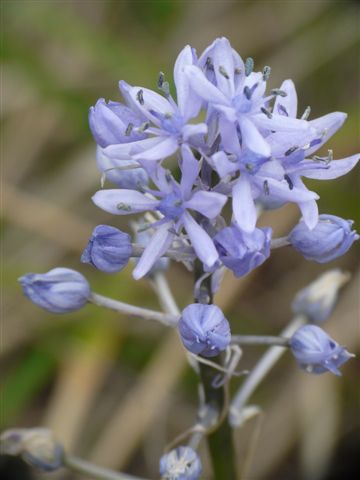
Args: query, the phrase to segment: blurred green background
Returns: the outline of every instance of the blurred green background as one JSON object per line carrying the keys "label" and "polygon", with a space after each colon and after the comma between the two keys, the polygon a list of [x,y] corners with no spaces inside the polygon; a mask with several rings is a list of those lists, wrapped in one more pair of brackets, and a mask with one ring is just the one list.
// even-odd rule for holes
{"label": "blurred green background", "polygon": [[[136,319],[130,319],[89,306],[77,313],[58,317],[38,309],[23,297],[16,278],[27,272],[44,272],[58,265],[78,269],[90,279],[94,291],[139,305],[160,308],[150,284],[144,280],[135,284],[131,277],[131,266],[117,275],[105,275],[78,261],[93,226],[103,222],[127,228],[122,219],[110,218],[89,200],[101,183],[95,164],[95,146],[88,128],[87,111],[99,97],[119,101],[118,80],[155,89],[159,70],[171,78],[174,61],[180,49],[189,42],[199,53],[218,36],[227,36],[243,58],[252,56],[259,71],[265,64],[273,67],[269,87],[278,87],[284,78],[292,78],[297,85],[300,111],[311,104],[311,119],[336,110],[348,112],[350,119],[326,147],[332,148],[337,159],[359,151],[360,116],[359,81],[360,12],[356,1],[201,1],[15,0],[2,2],[2,106],[1,110],[2,178],[2,268],[1,427],[48,425],[73,453],[150,478],[157,478],[158,459],[165,445],[194,422],[196,411],[196,377],[188,367],[174,337],[159,326]],[[256,447],[251,479],[341,479],[345,468],[359,455],[359,359],[348,363],[340,380],[326,375],[314,378],[298,371],[292,359],[286,355],[253,399],[264,407],[265,418]],[[295,293],[328,267],[308,263],[290,249],[274,253],[270,261],[244,280],[227,277],[217,300],[226,311],[235,333],[277,333],[291,316],[290,303]],[[348,254],[330,265],[350,270],[354,275],[329,323],[329,331],[356,353],[360,351],[359,286],[359,249],[355,246]],[[341,179],[324,183],[312,182],[311,187],[321,194],[320,211],[354,219],[359,229],[359,170]],[[179,265],[173,265],[168,275],[181,307],[191,298],[191,275]],[[279,234],[285,234],[298,219],[297,209],[290,207],[265,216]],[[251,423],[244,431],[236,432],[240,457],[246,457],[247,446],[257,426]],[[8,478],[48,478],[32,472],[15,474],[7,458],[0,460],[0,471]],[[262,350],[244,351],[244,369],[253,365]],[[62,472],[49,478],[78,478]],[[205,453],[205,479],[211,479]],[[241,380],[234,380],[234,389]]]}

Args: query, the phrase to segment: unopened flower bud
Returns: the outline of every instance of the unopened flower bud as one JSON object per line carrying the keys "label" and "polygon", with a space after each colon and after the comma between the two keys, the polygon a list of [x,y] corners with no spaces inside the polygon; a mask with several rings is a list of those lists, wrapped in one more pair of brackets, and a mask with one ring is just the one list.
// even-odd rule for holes
{"label": "unopened flower bud", "polygon": [[98,225],[94,230],[84,251],[81,257],[81,261],[84,263],[90,263],[103,272],[112,273],[121,271],[127,264],[132,253],[131,239],[129,235],[112,226],[104,225]]}
{"label": "unopened flower bud", "polygon": [[316,325],[306,325],[299,328],[290,339],[290,347],[300,367],[310,373],[319,374],[329,371],[337,375],[342,375],[337,368],[353,356],[349,352],[330,337],[326,332]]}
{"label": "unopened flower bud", "polygon": [[334,269],[326,272],[305,288],[298,292],[292,304],[293,312],[300,314],[304,314],[311,322],[322,322],[330,315],[337,301],[338,293],[341,288],[350,278],[350,274],[342,271],[338,269]]}
{"label": "unopened flower bud", "polygon": [[139,127],[144,121],[142,117],[138,115],[128,107],[120,103],[111,101],[107,102],[101,97],[97,102],[95,106],[90,108],[89,115],[89,126],[96,142],[102,147],[106,147],[110,145],[139,140],[145,137],[143,133],[138,133],[135,127]]}
{"label": "unopened flower bud", "polygon": [[42,308],[54,313],[65,313],[75,311],[83,307],[86,303],[90,295],[90,287],[84,276],[78,272],[74,270],[66,268],[55,268],[44,274],[29,273],[21,277],[19,281],[22,286],[24,294],[34,303]]}
{"label": "unopened flower bud", "polygon": [[163,455],[160,460],[160,473],[163,480],[198,480],[202,472],[202,466],[200,458],[192,448],[187,446],[180,446]]}
{"label": "unopened flower bud", "polygon": [[321,263],[326,263],[346,253],[354,242],[359,239],[359,235],[351,229],[353,222],[333,215],[320,215],[318,223],[313,230],[309,229],[302,219],[289,234],[288,239],[291,244],[297,250],[307,259]]}
{"label": "unopened flower bud", "polygon": [[223,229],[215,235],[214,240],[215,245],[219,253],[220,259],[226,267],[232,270],[236,277],[244,276],[261,264],[270,256],[270,245],[272,232],[271,228],[256,228],[253,232],[248,233],[241,230],[235,225]]}
{"label": "unopened flower bud", "polygon": [[184,309],[178,324],[181,339],[186,349],[195,354],[199,354],[206,357],[212,357],[217,355],[229,345],[231,338],[230,326],[227,320],[224,316],[220,308],[214,305],[198,304],[191,304]]}
{"label": "unopened flower bud", "polygon": [[31,465],[43,471],[54,471],[61,467],[63,463],[63,447],[55,440],[51,431],[45,428],[35,428],[31,429],[13,429],[3,432],[0,438],[1,446],[1,453],[9,455],[19,455],[27,462]]}

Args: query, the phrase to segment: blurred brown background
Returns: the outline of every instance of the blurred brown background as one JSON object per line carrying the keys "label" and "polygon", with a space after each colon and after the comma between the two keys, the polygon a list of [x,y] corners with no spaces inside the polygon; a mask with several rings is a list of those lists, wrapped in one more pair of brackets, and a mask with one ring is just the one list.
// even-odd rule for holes
{"label": "blurred brown background", "polygon": [[[328,145],[338,159],[359,151],[359,68],[360,12],[356,1],[202,1],[18,0],[2,2],[2,106],[1,110],[2,180],[2,270],[1,427],[50,425],[69,450],[91,460],[151,478],[158,478],[158,459],[165,444],[194,423],[197,400],[196,377],[188,367],[176,337],[158,325],[124,317],[89,306],[77,313],[64,316],[50,315],[25,300],[16,279],[25,272],[44,272],[56,266],[75,268],[87,276],[96,292],[147,307],[160,308],[148,282],[133,282],[130,267],[117,275],[105,275],[78,261],[90,233],[98,223],[108,223],[127,228],[123,220],[110,218],[91,203],[90,197],[99,187],[100,178],[95,165],[95,146],[87,125],[88,108],[100,97],[119,101],[118,79],[154,89],[160,69],[171,78],[173,62],[181,48],[189,42],[199,53],[218,36],[226,36],[243,57],[254,56],[256,68],[271,65],[270,87],[277,87],[284,78],[292,78],[298,87],[300,111],[311,104],[311,119],[336,110],[348,112],[349,120]],[[290,355],[286,355],[252,399],[264,408],[265,414],[249,479],[282,480],[331,480],[357,477],[348,475],[360,456],[359,414],[359,359],[354,359],[344,367],[341,379],[327,374],[317,378],[299,371]],[[228,276],[216,301],[226,310],[234,333],[277,333],[291,317],[290,303],[295,293],[327,268],[340,267],[353,272],[352,282],[344,289],[337,308],[325,328],[356,354],[360,349],[359,286],[359,247],[355,245],[346,256],[325,266],[307,262],[291,250],[276,251],[265,265],[241,281]],[[310,185],[321,194],[320,211],[355,219],[359,230],[359,170],[339,180]],[[168,276],[182,308],[191,296],[191,276],[179,265],[173,265]],[[298,211],[291,207],[264,216],[281,235],[297,222]],[[257,424],[251,422],[237,434],[240,458],[244,457]],[[8,458],[0,461],[3,478],[26,479],[30,472],[11,470]],[[242,367],[249,368],[262,352],[259,348],[245,349]],[[32,472],[33,478],[71,478],[65,471],[49,477]],[[204,479],[211,478],[206,465]],[[235,389],[241,381],[233,380]]]}

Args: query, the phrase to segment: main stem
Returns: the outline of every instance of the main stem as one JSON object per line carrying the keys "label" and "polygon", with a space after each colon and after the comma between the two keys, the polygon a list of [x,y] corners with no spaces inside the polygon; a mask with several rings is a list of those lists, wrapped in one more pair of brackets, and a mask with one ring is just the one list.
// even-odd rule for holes
{"label": "main stem", "polygon": [[[237,478],[235,454],[232,431],[226,416],[221,423],[219,427],[207,436],[210,455],[213,467],[214,477],[217,480],[232,480]],[[213,388],[213,383],[216,376],[218,376],[218,372],[208,365],[199,362],[200,376],[204,393],[206,407],[211,411],[215,413],[215,418],[221,419],[227,402],[226,384],[218,388]],[[206,292],[209,299],[209,304],[213,302],[211,286],[211,275],[202,283],[202,287]],[[195,262],[195,282],[205,273],[200,262]],[[221,356],[216,356],[212,361],[222,365]]]}

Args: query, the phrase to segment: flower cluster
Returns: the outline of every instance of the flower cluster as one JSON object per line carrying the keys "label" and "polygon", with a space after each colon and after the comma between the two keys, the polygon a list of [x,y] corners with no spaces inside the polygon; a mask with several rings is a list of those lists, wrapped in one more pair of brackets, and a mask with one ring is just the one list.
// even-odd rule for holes
{"label": "flower cluster", "polygon": [[[296,90],[292,80],[285,80],[279,88],[266,93],[270,67],[255,72],[252,58],[243,61],[226,38],[218,38],[200,56],[188,45],[181,51],[174,65],[175,100],[163,73],[158,78],[159,93],[140,86],[132,86],[121,80],[119,86],[125,103],[100,100],[90,110],[90,127],[97,144],[97,164],[104,177],[115,184],[117,188],[100,190],[93,197],[94,204],[113,215],[126,215],[151,211],[150,220],[141,227],[149,230],[151,237],[133,273],[136,279],[143,277],[169,248],[177,249],[192,248],[196,257],[202,261],[205,271],[213,271],[223,264],[237,276],[243,276],[270,257],[271,228],[257,229],[258,207],[276,208],[287,202],[297,203],[303,218],[289,237],[289,242],[308,259],[323,262],[331,260],[344,253],[358,237],[347,221],[328,215],[319,216],[316,201],[319,195],[307,189],[302,179],[307,178],[323,180],[337,178],[352,169],[359,159],[359,155],[333,161],[331,149],[325,157],[314,154],[343,124],[347,114],[336,112],[309,121],[309,107],[298,119]],[[173,158],[177,158],[178,174],[176,178],[169,170]],[[231,209],[224,208],[231,199]]]}

